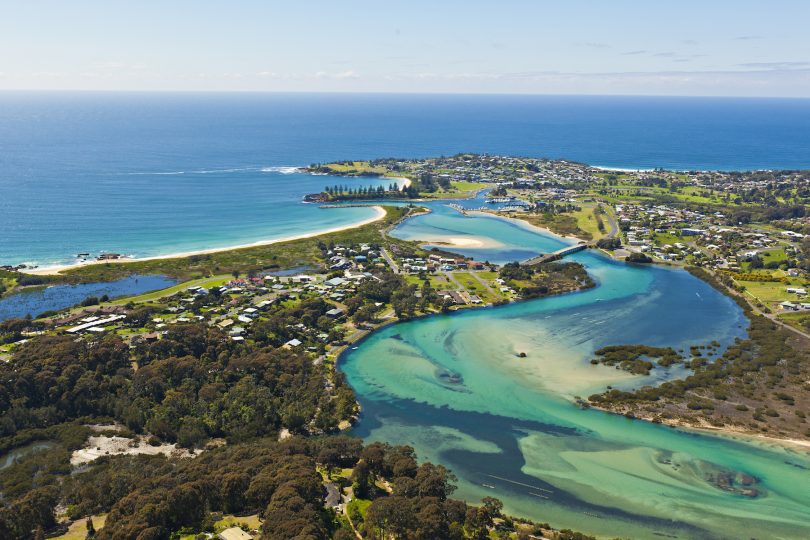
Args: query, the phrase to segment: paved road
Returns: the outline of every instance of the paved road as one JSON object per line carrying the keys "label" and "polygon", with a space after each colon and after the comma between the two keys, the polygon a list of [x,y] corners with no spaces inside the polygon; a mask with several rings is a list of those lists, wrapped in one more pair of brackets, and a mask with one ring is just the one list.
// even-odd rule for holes
{"label": "paved road", "polygon": [[520,264],[526,266],[540,264],[565,257],[567,255],[587,249],[589,245],[582,243],[576,245],[563,248],[552,253],[541,254],[523,262]]}
{"label": "paved road", "polygon": [[[603,216],[607,218],[610,227],[610,231],[605,238],[612,238],[616,236],[619,232],[619,228],[617,223],[615,219],[609,209],[605,209]],[[600,204],[600,207],[605,205]]]}
{"label": "paved road", "polygon": [[401,273],[401,269],[392,257],[384,247],[381,248],[381,253],[383,257],[391,268],[395,274]]}

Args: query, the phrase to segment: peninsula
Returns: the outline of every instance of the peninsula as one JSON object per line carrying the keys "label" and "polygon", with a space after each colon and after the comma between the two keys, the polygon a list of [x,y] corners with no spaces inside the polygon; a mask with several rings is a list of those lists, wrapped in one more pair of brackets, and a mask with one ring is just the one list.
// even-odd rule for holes
{"label": "peninsula", "polygon": [[[37,275],[8,266],[1,276],[9,290],[21,285],[105,281],[132,275],[161,274],[182,282],[166,290],[120,299],[88,299],[72,309],[35,318],[0,321],[0,370],[18,381],[0,396],[8,422],[0,442],[7,455],[17,455],[2,487],[20,509],[37,496],[37,516],[21,513],[5,515],[4,527],[59,527],[58,522],[90,515],[105,518],[104,535],[174,521],[171,529],[199,531],[208,526],[199,517],[155,516],[145,510],[159,499],[145,491],[132,468],[149,466],[147,477],[185,490],[188,484],[161,468],[165,456],[183,463],[182,474],[198,483],[216,465],[251,493],[254,481],[239,475],[282,477],[286,474],[258,463],[248,471],[234,464],[247,452],[273,463],[277,452],[295,454],[301,478],[318,471],[301,513],[319,507],[322,485],[336,520],[309,521],[324,531],[339,526],[354,534],[382,526],[395,502],[418,508],[427,503],[408,490],[420,481],[435,481],[442,499],[452,493],[454,479],[444,467],[423,464],[416,470],[394,472],[392,461],[415,462],[414,450],[397,446],[360,446],[341,437],[320,438],[349,428],[362,417],[356,394],[339,367],[340,360],[398,321],[600,289],[575,252],[587,247],[632,267],[641,262],[681,267],[735,300],[749,321],[747,337],[721,350],[719,343],[697,344],[687,351],[619,341],[596,351],[590,368],[577,368],[577,376],[598,381],[602,363],[618,367],[616,381],[679,369],[662,384],[603,389],[587,398],[576,397],[570,406],[596,407],[652,422],[736,432],[801,445],[807,444],[808,370],[806,329],[800,290],[805,287],[807,259],[804,242],[805,172],[717,173],[650,171],[616,172],[564,161],[465,154],[428,160],[385,160],[311,167],[318,174],[329,171],[321,202],[384,204],[377,220],[315,236],[166,258],[106,261]],[[507,530],[564,539],[570,532],[502,516],[500,502],[486,497],[474,521],[450,513],[445,527],[463,523],[465,530]],[[516,234],[546,235],[554,247],[519,260],[493,263],[477,254],[509,253],[506,237],[470,236],[464,228],[488,219]],[[229,513],[261,511],[266,531],[282,532],[296,514],[284,506],[262,509],[249,497],[224,505],[216,517],[238,523]],[[716,489],[757,499],[757,479],[706,470],[700,480]],[[367,173],[409,179],[372,194],[353,190],[350,177]],[[114,401],[92,397],[78,410],[62,407],[93,371],[94,396],[115,395]],[[401,239],[401,227],[438,219],[447,235]],[[123,481],[123,491],[110,498],[101,492],[79,495],[90,483]],[[90,472],[62,484],[71,457],[96,463]],[[457,390],[466,383],[460,373],[436,368],[437,384]],[[516,342],[509,363],[532,362],[532,346]],[[34,459],[48,480],[41,488],[24,479]],[[789,302],[764,296],[779,286],[798,298]],[[54,502],[71,502],[68,515],[56,516]],[[45,381],[29,387],[23,383],[35,372]],[[63,376],[78,367],[84,374],[69,381]],[[446,219],[465,219],[456,232]],[[762,200],[777,200],[766,212]],[[737,200],[732,187],[744,185]]]}

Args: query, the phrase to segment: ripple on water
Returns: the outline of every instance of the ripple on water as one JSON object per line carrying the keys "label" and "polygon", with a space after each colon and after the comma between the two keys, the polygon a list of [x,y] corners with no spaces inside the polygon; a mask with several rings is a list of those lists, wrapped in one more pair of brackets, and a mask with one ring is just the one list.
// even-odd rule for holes
{"label": "ripple on water", "polygon": [[[588,267],[600,286],[584,292],[501,307],[426,318],[394,325],[372,335],[340,362],[365,411],[356,433],[368,439],[413,445],[422,458],[448,465],[459,477],[458,496],[473,501],[489,494],[503,499],[508,510],[532,518],[603,535],[641,538],[670,534],[679,538],[806,537],[810,534],[810,481],[797,486],[795,464],[810,466],[809,457],[708,435],[700,435],[575,407],[570,399],[609,385],[632,386],[656,379],[636,377],[606,366],[590,366],[593,350],[609,344],[638,343],[681,348],[717,340],[725,347],[744,334],[745,317],[735,303],[684,271],[631,267],[585,253],[574,257]],[[518,358],[516,351],[527,352],[526,358]]]}

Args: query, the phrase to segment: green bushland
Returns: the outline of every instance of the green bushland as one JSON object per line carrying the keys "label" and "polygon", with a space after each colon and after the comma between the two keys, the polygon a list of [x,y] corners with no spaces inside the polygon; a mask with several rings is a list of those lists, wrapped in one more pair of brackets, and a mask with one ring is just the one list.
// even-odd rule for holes
{"label": "green bushland", "polygon": [[[805,383],[810,375],[807,341],[763,316],[757,314],[742,297],[729,293],[721,280],[731,280],[722,274],[717,277],[699,267],[687,267],[688,271],[729,296],[743,309],[749,320],[747,339],[738,339],[717,359],[710,361],[696,348],[691,349],[695,357],[687,364],[694,372],[685,378],[666,382],[658,386],[647,386],[631,391],[612,390],[590,396],[589,400],[598,406],[627,412],[640,411],[646,416],[657,414],[664,417],[693,419],[692,414],[709,415],[718,426],[727,422],[748,426],[750,430],[772,431],[788,436],[810,436],[801,416],[793,414],[793,408],[810,405],[810,387]],[[771,426],[765,419],[778,416],[785,420]],[[717,348],[715,343],[709,349]]]}
{"label": "green bushland", "polygon": [[573,262],[552,262],[535,265],[522,265],[516,261],[502,266],[498,274],[509,286],[519,292],[524,299],[541,297],[566,293],[594,287],[595,283],[581,264]]}
{"label": "green bushland", "polygon": [[674,364],[682,362],[683,358],[673,349],[668,347],[664,348],[644,345],[617,345],[604,347],[595,351],[597,357],[591,361],[592,365],[600,363],[612,366],[618,365],[620,368],[635,374],[649,375],[651,369],[657,365],[663,367],[668,367]]}

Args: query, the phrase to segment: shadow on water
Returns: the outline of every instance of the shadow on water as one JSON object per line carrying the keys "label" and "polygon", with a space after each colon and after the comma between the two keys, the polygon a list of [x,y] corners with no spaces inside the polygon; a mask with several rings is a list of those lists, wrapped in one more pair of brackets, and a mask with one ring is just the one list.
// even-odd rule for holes
{"label": "shadow on water", "polygon": [[[360,398],[362,410],[374,412],[361,415],[361,420],[350,434],[366,439],[389,420],[394,419],[398,424],[415,429],[426,426],[450,428],[498,447],[497,454],[458,449],[451,449],[440,452],[441,462],[464,480],[492,490],[492,496],[508,498],[514,497],[538,499],[538,503],[549,501],[588,516],[643,524],[652,529],[661,529],[671,535],[676,532],[692,538],[712,538],[708,531],[684,522],[656,518],[591,503],[536,477],[525,474],[522,470],[526,463],[517,440],[531,432],[538,432],[553,436],[582,437],[582,447],[588,447],[588,434],[577,429],[548,423],[518,419],[486,413],[459,411],[446,407],[435,407],[412,400],[369,400]],[[617,443],[609,445],[620,449],[623,445]]]}

